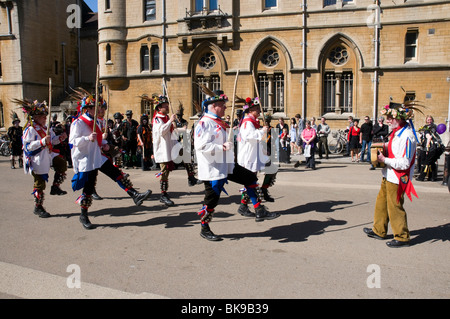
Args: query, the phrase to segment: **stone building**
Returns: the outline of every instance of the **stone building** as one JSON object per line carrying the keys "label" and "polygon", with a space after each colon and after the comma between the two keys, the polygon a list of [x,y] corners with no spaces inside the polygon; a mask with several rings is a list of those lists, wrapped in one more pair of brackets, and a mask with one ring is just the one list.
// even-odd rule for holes
{"label": "stone building", "polygon": [[[7,127],[11,125],[10,112],[15,111],[21,119],[25,118],[19,107],[11,102],[11,98],[25,98],[49,101],[49,78],[52,78],[52,108],[58,115],[58,120],[63,120],[63,114],[70,105],[62,108],[60,104],[66,99],[71,87],[76,87],[81,82],[92,87],[95,81],[95,70],[97,62],[96,36],[97,24],[95,19],[90,25],[94,24],[94,35],[87,33],[82,37],[81,29],[85,21],[92,20],[92,14],[88,14],[90,10],[83,1],[75,0],[67,0],[11,1],[0,0],[0,127]],[[88,47],[92,40],[94,45],[90,45],[91,51],[82,56],[86,62],[93,60],[93,81],[89,71],[83,71],[85,76],[81,76],[80,64],[82,43]]]}
{"label": "stone building", "polygon": [[[401,102],[407,99],[416,99],[429,106],[425,113],[433,115],[437,123],[445,123],[448,119],[450,78],[450,2],[446,0],[316,0],[312,1],[254,0],[243,1],[231,0],[99,0],[99,53],[100,75],[102,83],[110,89],[111,112],[130,110],[136,114],[151,113],[151,107],[139,98],[142,94],[162,93],[162,80],[167,83],[168,94],[175,110],[180,100],[185,108],[185,115],[195,120],[196,104],[204,98],[195,83],[202,83],[213,89],[219,88],[232,95],[236,75],[239,70],[237,95],[243,98],[257,95],[251,74],[255,75],[257,88],[266,112],[276,117],[292,117],[298,113],[307,118],[325,116],[333,128],[346,127],[348,116],[377,118],[380,108],[391,101]],[[424,115],[416,114],[416,126],[424,122]]]}

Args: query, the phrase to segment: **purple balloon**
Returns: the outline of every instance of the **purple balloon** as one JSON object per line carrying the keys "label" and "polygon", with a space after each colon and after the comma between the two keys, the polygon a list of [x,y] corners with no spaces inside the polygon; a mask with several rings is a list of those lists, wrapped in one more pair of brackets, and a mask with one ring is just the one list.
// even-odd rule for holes
{"label": "purple balloon", "polygon": [[444,124],[440,124],[438,125],[436,130],[438,134],[443,134],[446,130],[446,125]]}

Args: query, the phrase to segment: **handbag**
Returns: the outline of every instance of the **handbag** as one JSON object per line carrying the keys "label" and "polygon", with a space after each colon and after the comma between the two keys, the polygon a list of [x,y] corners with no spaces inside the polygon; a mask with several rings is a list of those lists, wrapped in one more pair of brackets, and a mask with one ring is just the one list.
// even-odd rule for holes
{"label": "handbag", "polygon": [[305,145],[304,150],[304,156],[306,157],[310,157],[311,155],[311,145],[309,144],[307,145]]}

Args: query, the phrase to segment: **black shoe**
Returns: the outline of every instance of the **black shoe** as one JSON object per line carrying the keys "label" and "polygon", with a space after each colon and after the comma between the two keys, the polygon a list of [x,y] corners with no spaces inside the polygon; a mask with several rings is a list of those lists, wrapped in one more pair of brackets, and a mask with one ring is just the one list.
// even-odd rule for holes
{"label": "black shoe", "polygon": [[300,161],[297,161],[294,165],[295,168],[298,168],[300,165],[301,164]]}
{"label": "black shoe", "polygon": [[201,183],[201,181],[200,181],[196,178],[193,176],[189,176],[188,179],[188,186],[191,187],[197,185]]}
{"label": "black shoe", "polygon": [[152,193],[151,189],[144,193],[139,193],[135,190],[134,189],[127,192],[133,199],[134,202],[136,206],[140,206],[143,202],[145,200],[152,194]]}
{"label": "black shoe", "polygon": [[387,242],[386,245],[391,248],[406,247],[408,247],[410,245],[409,241],[398,241],[394,239],[394,240]]}
{"label": "black shoe", "polygon": [[169,206],[174,206],[174,202],[170,199],[168,194],[167,193],[163,193],[160,198],[160,202],[164,203],[165,205],[171,207]]}
{"label": "black shoe", "polygon": [[241,203],[238,209],[238,213],[245,217],[255,217],[255,214],[249,210],[248,206],[244,204]]}
{"label": "black shoe", "polygon": [[205,225],[207,226],[202,226],[201,229],[200,236],[210,241],[218,241],[223,240],[218,236],[216,235],[210,230],[209,225]]}
{"label": "black shoe", "polygon": [[259,205],[255,210],[256,219],[254,219],[258,222],[261,221],[274,219],[279,217],[281,215],[278,213],[272,213],[267,210],[264,205]]}
{"label": "black shoe", "polygon": [[39,206],[35,206],[34,210],[34,214],[39,216],[41,218],[47,218],[51,216],[40,204]]}
{"label": "black shoe", "polygon": [[372,165],[370,168],[370,170],[375,170],[375,167]]}
{"label": "black shoe", "polygon": [[263,199],[268,202],[273,202],[275,201],[273,197],[271,197],[269,193],[267,188],[261,188],[261,190],[263,194]]}
{"label": "black shoe", "polygon": [[90,221],[86,213],[82,213],[79,219],[81,223],[84,228],[89,230],[90,229],[94,229],[95,227]]}
{"label": "black shoe", "polygon": [[63,195],[67,194],[67,192],[62,190],[59,186],[52,185],[51,188],[50,194],[53,195]]}
{"label": "black shoe", "polygon": [[383,240],[386,239],[382,237],[373,232],[374,231],[370,228],[363,228],[364,233],[366,233],[368,237],[374,238],[376,239]]}
{"label": "black shoe", "polygon": [[94,191],[93,195],[92,193],[92,199],[97,200],[102,200],[104,199],[95,192],[97,191]]}

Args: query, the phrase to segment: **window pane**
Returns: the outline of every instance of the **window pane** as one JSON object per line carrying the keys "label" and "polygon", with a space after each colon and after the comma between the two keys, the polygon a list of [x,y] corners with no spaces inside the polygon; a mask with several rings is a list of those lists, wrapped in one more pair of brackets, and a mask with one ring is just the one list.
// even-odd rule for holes
{"label": "window pane", "polygon": [[275,7],[277,6],[277,1],[275,0],[265,0],[265,6],[266,8]]}
{"label": "window pane", "polygon": [[417,57],[416,56],[416,47],[414,46],[408,46],[405,48],[406,50],[405,54],[406,58],[410,58],[409,59]]}
{"label": "window pane", "polygon": [[148,71],[149,69],[149,50],[147,46],[143,46],[141,49],[141,71]]}
{"label": "window pane", "polygon": [[156,9],[155,0],[145,0],[145,21],[155,20],[156,16]]}
{"label": "window pane", "polygon": [[155,70],[159,70],[159,64],[160,66],[159,59],[159,47],[157,46],[152,46],[152,53],[151,51],[152,59],[152,71]]}
{"label": "window pane", "polygon": [[324,6],[333,5],[335,5],[336,4],[336,0],[324,0]]}
{"label": "window pane", "polygon": [[198,12],[203,10],[203,0],[195,0],[195,11]]}
{"label": "window pane", "polygon": [[268,111],[268,99],[269,85],[269,81],[267,75],[263,74],[259,74],[261,75],[258,75],[258,89],[261,101],[260,101],[264,111]]}
{"label": "window pane", "polygon": [[209,10],[217,10],[218,8],[217,0],[209,0]]}
{"label": "window pane", "polygon": [[417,32],[408,32],[406,35],[406,44],[410,45],[412,44],[416,44],[417,40]]}

